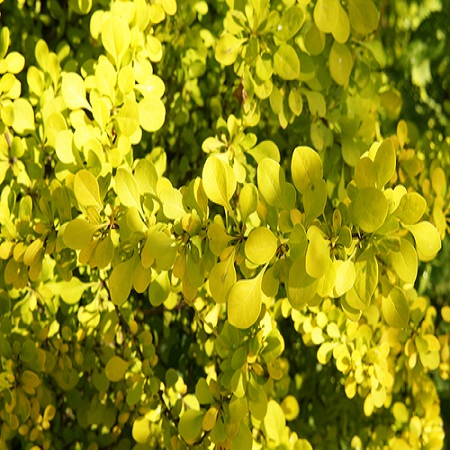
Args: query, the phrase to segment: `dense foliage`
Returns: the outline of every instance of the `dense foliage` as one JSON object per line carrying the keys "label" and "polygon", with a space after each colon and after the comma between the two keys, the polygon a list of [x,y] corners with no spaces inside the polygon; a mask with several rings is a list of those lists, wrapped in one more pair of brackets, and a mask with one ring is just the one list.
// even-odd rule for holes
{"label": "dense foliage", "polygon": [[129,0],[0,0],[0,450],[7,449],[271,449],[440,449],[445,445],[441,401],[450,399],[449,379],[448,232],[449,200],[447,185],[450,122],[448,0],[409,1],[355,0]]}

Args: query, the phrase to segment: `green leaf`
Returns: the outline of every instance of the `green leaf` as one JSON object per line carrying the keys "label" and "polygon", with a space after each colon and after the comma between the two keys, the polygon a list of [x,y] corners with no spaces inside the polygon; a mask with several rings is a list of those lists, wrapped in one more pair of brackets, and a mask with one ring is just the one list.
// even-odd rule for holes
{"label": "green leaf", "polygon": [[369,248],[362,253],[358,258],[355,264],[355,279],[353,287],[346,293],[346,303],[352,308],[356,310],[360,310],[368,308],[379,281],[379,277],[378,264],[373,250]]}
{"label": "green leaf", "polygon": [[375,5],[372,0],[349,0],[349,18],[351,26],[356,32],[362,35],[366,35],[377,29],[378,24],[378,12]]}
{"label": "green leaf", "polygon": [[159,192],[159,196],[161,203],[162,201],[164,215],[170,219],[179,219],[185,216],[187,212],[184,207],[183,202],[183,197],[180,191],[169,186],[164,188]]}
{"label": "green leaf", "polygon": [[427,208],[427,204],[425,199],[419,194],[415,192],[409,192],[401,197],[399,204],[397,208],[394,213],[397,218],[405,225],[412,225],[416,223],[421,219]]}
{"label": "green leaf", "polygon": [[279,150],[277,146],[274,142],[269,140],[265,140],[260,142],[259,144],[252,148],[247,151],[255,160],[258,164],[265,158],[269,158],[279,163],[280,161],[280,154]]}
{"label": "green leaf", "polygon": [[395,328],[405,328],[408,326],[409,316],[409,305],[408,300],[403,290],[396,286],[394,286],[387,297],[382,297],[382,310],[383,316],[388,325]]}
{"label": "green leaf", "polygon": [[14,117],[12,126],[15,132],[21,135],[25,135],[35,131],[35,121],[34,112],[32,107],[28,100],[24,98],[20,98],[15,100],[13,105]]}
{"label": "green leaf", "polygon": [[387,217],[389,205],[387,199],[379,189],[369,187],[360,190],[354,202],[352,202],[352,214],[354,223],[366,232],[373,233],[382,226]]}
{"label": "green leaf", "polygon": [[319,280],[307,274],[305,258],[301,257],[294,261],[289,271],[289,275],[287,283],[287,296],[289,301],[293,308],[300,309],[307,304],[312,301],[315,296],[316,296],[319,284]]}
{"label": "green leaf", "polygon": [[95,233],[105,225],[92,224],[81,218],[76,218],[68,223],[63,232],[63,238],[64,244],[68,247],[72,249],[81,249],[87,246]]}
{"label": "green leaf", "polygon": [[312,148],[305,146],[299,146],[294,149],[294,151],[291,162],[291,171],[294,184],[298,191],[302,194],[307,190],[310,185],[314,185],[323,179],[323,171],[322,162],[317,152],[315,152]]}
{"label": "green leaf", "polygon": [[239,195],[239,207],[241,214],[241,220],[245,223],[249,216],[251,214],[256,211],[259,199],[258,196],[258,191],[255,185],[250,183],[246,183],[242,188]]}
{"label": "green leaf", "polygon": [[141,195],[147,194],[156,194],[156,187],[158,176],[156,169],[153,163],[146,159],[140,159],[137,163],[134,172],[134,178],[135,178]]}
{"label": "green leaf", "polygon": [[328,199],[327,192],[327,185],[324,179],[320,179],[314,184],[309,184],[303,192],[303,202],[305,213],[305,223],[310,223],[316,218],[322,214],[325,208]]}
{"label": "green leaf", "polygon": [[314,21],[317,26],[319,30],[325,33],[331,33],[335,27],[338,19],[339,5],[338,0],[318,0],[314,9]]}
{"label": "green leaf", "polygon": [[239,424],[239,430],[236,436],[232,439],[231,450],[246,450],[252,448],[253,444],[253,437],[251,432],[247,425],[242,421]]}
{"label": "green leaf", "polygon": [[298,56],[295,50],[291,45],[287,44],[281,44],[277,51],[275,52],[273,65],[274,67],[274,73],[278,74],[283,80],[294,80],[299,78],[300,74],[300,61]]}
{"label": "green leaf", "polygon": [[284,11],[280,22],[275,33],[275,37],[283,41],[287,41],[296,35],[302,26],[305,20],[305,15],[303,11],[300,6],[296,5],[289,8]]}
{"label": "green leaf", "polygon": [[117,120],[121,133],[128,137],[132,136],[138,129],[140,124],[139,109],[138,105],[135,100],[126,100],[120,109],[117,116]]}
{"label": "green leaf", "polygon": [[338,84],[345,87],[348,83],[353,66],[353,57],[347,45],[334,42],[330,52],[329,59],[329,67],[330,73],[332,77],[336,82]]}
{"label": "green leaf", "polygon": [[75,158],[73,152],[73,135],[72,131],[68,130],[62,130],[57,133],[56,137],[55,148],[56,154],[58,158],[62,163],[66,164],[70,164],[75,162]]}
{"label": "green leaf", "polygon": [[348,16],[346,12],[343,7],[339,3],[338,8],[338,15],[336,23],[332,31],[333,36],[336,41],[342,44],[346,43],[348,41],[350,34],[350,24]]}
{"label": "green leaf", "polygon": [[160,129],[163,125],[165,121],[166,114],[166,110],[163,102],[158,98],[154,96],[147,96],[138,103],[139,116],[140,126],[146,131],[150,132],[154,132]]}
{"label": "green leaf", "polygon": [[354,173],[354,180],[357,186],[360,190],[365,188],[372,187],[372,188],[376,187],[376,178],[375,173],[374,162],[368,157],[362,157],[357,160]]}
{"label": "green leaf", "polygon": [[63,99],[67,107],[72,110],[80,109],[84,108],[85,109],[91,110],[91,106],[86,99],[86,91],[85,84],[83,78],[79,74],[72,72],[68,73],[64,73],[62,79],[61,91]]}
{"label": "green leaf", "polygon": [[103,204],[100,196],[100,192],[98,182],[95,176],[90,172],[88,170],[82,169],[75,175],[74,184],[74,190],[75,196],[80,206],[86,207],[93,207],[99,210],[103,209]]}
{"label": "green leaf", "polygon": [[190,409],[183,413],[180,418],[178,426],[178,430],[183,439],[189,444],[193,444],[199,436],[202,428],[203,418],[206,412]]}
{"label": "green leaf", "polygon": [[105,373],[108,379],[113,382],[117,382],[124,378],[126,372],[129,366],[129,362],[126,361],[120,357],[114,354],[108,361],[105,367]]}
{"label": "green leaf", "polygon": [[130,44],[130,30],[128,25],[124,19],[111,13],[103,24],[101,34],[102,43],[106,51],[110,54],[114,61],[118,69],[121,65],[122,59]]}
{"label": "green leaf", "polygon": [[149,440],[152,435],[151,423],[149,419],[145,416],[141,416],[134,420],[132,428],[132,435],[134,440],[139,444],[146,444]]}
{"label": "green leaf", "polygon": [[162,304],[168,297],[170,293],[171,288],[169,279],[166,271],[161,271],[158,275],[150,284],[149,295],[150,303],[156,307]]}
{"label": "green leaf", "polygon": [[210,292],[212,296],[217,303],[224,303],[227,301],[228,295],[231,289],[236,283],[237,278],[236,271],[234,264],[234,251],[227,259],[214,265],[208,278]]}
{"label": "green leaf", "polygon": [[284,171],[277,162],[269,158],[265,158],[257,165],[257,178],[258,188],[261,194],[269,205],[282,209],[286,208],[286,184]]}
{"label": "green leaf", "polygon": [[220,205],[231,211],[231,207],[229,202],[235,191],[237,186],[236,179],[233,170],[230,165],[224,162],[216,156],[210,156],[206,161],[202,173],[203,187],[208,198],[213,202]]}
{"label": "green leaf", "polygon": [[398,276],[406,283],[412,283],[416,280],[418,269],[418,259],[416,251],[413,245],[406,239],[402,238],[400,241],[400,249],[398,252],[392,251],[389,254],[389,260],[390,264],[394,269]]}
{"label": "green leaf", "polygon": [[336,280],[334,288],[334,294],[338,297],[343,295],[353,287],[356,277],[356,273],[355,266],[354,262],[350,259],[343,262],[338,260],[334,262],[337,266],[336,273]]}
{"label": "green leaf", "polygon": [[308,235],[309,243],[306,253],[306,259],[305,263],[306,273],[313,278],[321,278],[327,271],[331,263],[330,254],[330,242],[316,226],[311,226],[308,230],[307,237]]}
{"label": "green leaf", "polygon": [[108,284],[111,297],[111,299],[114,305],[121,306],[128,298],[130,294],[132,286],[133,271],[134,265],[134,259],[130,259],[126,261],[118,264],[113,270],[110,276]]}
{"label": "green leaf", "polygon": [[232,287],[228,295],[228,320],[230,324],[237,328],[243,329],[251,327],[258,319],[261,309],[264,296],[261,286],[262,282],[262,278],[264,274],[264,270],[262,270],[255,278],[240,280]]}
{"label": "green leaf", "polygon": [[274,234],[267,227],[259,227],[251,231],[245,243],[245,247],[244,248],[246,257],[254,264],[261,265],[268,263],[275,255],[278,245],[278,240]]}
{"label": "green leaf", "polygon": [[393,143],[391,139],[385,139],[378,149],[374,159],[374,168],[376,176],[377,182],[377,188],[382,189],[385,185],[393,176],[395,172],[396,166],[396,152]]}
{"label": "green leaf", "polygon": [[215,51],[215,56],[217,61],[225,66],[233,64],[236,60],[240,50],[246,39],[240,39],[231,34],[222,35],[217,44]]}
{"label": "green leaf", "polygon": [[405,226],[411,233],[415,239],[417,254],[420,261],[430,261],[435,258],[441,247],[441,239],[438,231],[434,225],[427,221],[423,221],[416,224],[406,225]]}
{"label": "green leaf", "polygon": [[214,399],[211,393],[210,387],[209,387],[208,383],[205,378],[200,378],[197,383],[196,386],[195,390],[195,394],[200,404],[210,404],[214,402]]}
{"label": "green leaf", "polygon": [[141,208],[139,188],[135,178],[128,170],[120,166],[117,170],[115,178],[117,194],[122,205],[129,207],[136,207],[140,212]]}
{"label": "green leaf", "polygon": [[77,304],[80,300],[84,292],[90,285],[90,283],[85,283],[81,282],[78,278],[72,277],[71,281],[65,281],[58,283],[58,288],[59,294],[62,299],[66,304],[71,305]]}
{"label": "green leaf", "polygon": [[283,435],[286,424],[285,416],[282,408],[279,403],[271,399],[268,403],[267,413],[263,421],[263,425],[265,432],[267,438],[274,441],[278,443],[282,440]]}

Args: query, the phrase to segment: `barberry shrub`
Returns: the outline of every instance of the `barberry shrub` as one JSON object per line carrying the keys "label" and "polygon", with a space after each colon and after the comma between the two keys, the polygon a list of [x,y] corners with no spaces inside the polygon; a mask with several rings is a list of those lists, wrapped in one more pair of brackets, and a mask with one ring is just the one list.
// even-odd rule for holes
{"label": "barberry shrub", "polygon": [[[446,279],[438,292],[429,281],[446,274],[448,217],[449,103],[446,99],[449,38],[444,21],[446,1],[423,2],[368,0],[68,0],[0,0],[0,449],[253,449],[443,449],[445,435],[439,394],[448,395],[450,307],[446,305]],[[425,50],[430,32],[438,40],[430,55]],[[431,88],[435,70],[441,89]]]}

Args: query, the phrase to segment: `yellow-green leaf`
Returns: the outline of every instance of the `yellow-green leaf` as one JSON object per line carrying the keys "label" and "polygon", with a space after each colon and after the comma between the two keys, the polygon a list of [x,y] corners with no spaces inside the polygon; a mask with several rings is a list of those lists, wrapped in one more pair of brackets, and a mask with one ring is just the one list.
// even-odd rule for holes
{"label": "yellow-green leaf", "polygon": [[396,286],[394,286],[387,297],[382,297],[382,308],[383,316],[388,325],[395,328],[403,328],[407,327],[409,319],[409,305],[408,300],[403,290]]}
{"label": "yellow-green leaf", "polygon": [[329,59],[329,67],[330,73],[332,77],[339,85],[344,86],[348,84],[350,76],[353,66],[353,58],[351,53],[347,45],[334,42],[330,52]]}
{"label": "yellow-green leaf", "polygon": [[236,271],[234,264],[234,252],[233,254],[225,260],[221,262],[216,263],[211,270],[208,280],[210,292],[214,300],[218,303],[225,303],[227,300],[229,292],[236,283],[237,278]]}
{"label": "yellow-green leaf", "polygon": [[86,89],[85,84],[83,78],[79,74],[72,72],[68,73],[64,73],[62,79],[61,91],[62,93],[63,99],[68,108],[74,110],[83,108],[86,109],[91,110],[91,106],[86,99]]}
{"label": "yellow-green leaf", "polygon": [[202,424],[205,413],[204,411],[200,411],[193,409],[189,409],[184,412],[180,419],[178,426],[178,430],[183,439],[189,444],[193,444],[198,436],[199,436],[202,428]]}
{"label": "yellow-green leaf", "polygon": [[13,109],[14,113],[14,119],[12,125],[15,132],[21,135],[24,135],[35,131],[35,121],[34,112],[32,107],[28,100],[24,98],[19,98],[14,101]]}
{"label": "yellow-green leaf", "polygon": [[360,227],[363,230],[369,233],[374,232],[382,226],[387,216],[388,210],[388,201],[381,191],[375,188],[368,187],[360,190],[355,200],[352,204],[352,211],[354,223]]}
{"label": "yellow-green leaf", "polygon": [[130,294],[132,285],[133,272],[134,264],[134,259],[131,259],[124,262],[118,264],[113,270],[110,276],[108,284],[112,302],[118,306],[122,305],[128,298]]}
{"label": "yellow-green leaf", "polygon": [[416,224],[405,226],[411,233],[414,237],[416,244],[417,254],[420,261],[429,261],[435,258],[441,247],[441,241],[439,233],[433,224],[427,221],[423,221]]}
{"label": "yellow-green leaf", "polygon": [[117,116],[117,121],[119,125],[120,130],[125,136],[130,137],[138,130],[140,122],[139,111],[138,104],[133,100],[126,100],[122,106]]}
{"label": "yellow-green leaf", "polygon": [[224,34],[219,40],[216,47],[215,52],[215,56],[218,62],[226,66],[233,64],[236,60],[240,50],[246,39],[240,39],[231,34]]}
{"label": "yellow-green leaf", "polygon": [[237,186],[236,179],[233,170],[230,165],[224,162],[216,156],[210,156],[206,161],[202,173],[203,187],[208,198],[215,203],[221,205],[227,209],[231,209],[229,202],[235,191]]}
{"label": "yellow-green leaf", "polygon": [[63,232],[63,238],[64,244],[68,247],[72,249],[81,249],[88,245],[91,240],[94,233],[105,225],[92,224],[81,218],[76,218],[68,223]]}
{"label": "yellow-green leaf", "polygon": [[412,283],[416,280],[418,268],[418,259],[416,251],[413,245],[407,240],[402,238],[400,241],[400,250],[397,252],[391,251],[389,255],[389,260],[391,265],[394,269],[397,274],[401,279],[407,283]]}
{"label": "yellow-green leaf", "polygon": [[100,196],[99,186],[97,180],[93,174],[87,170],[83,169],[78,172],[75,176],[74,183],[74,190],[75,196],[78,202],[81,206],[88,207],[92,206],[100,210],[104,207]]}
{"label": "yellow-green leaf", "polygon": [[427,205],[426,200],[419,194],[415,192],[409,192],[401,197],[398,207],[395,211],[395,215],[403,224],[408,225],[412,225],[418,222],[426,211]]}
{"label": "yellow-green leaf", "polygon": [[139,116],[140,126],[146,131],[150,132],[154,132],[160,129],[163,125],[165,120],[166,114],[166,110],[163,102],[158,98],[154,96],[147,96],[138,103]]}
{"label": "yellow-green leaf", "polygon": [[291,171],[294,184],[298,191],[303,194],[309,185],[315,185],[320,180],[322,180],[323,172],[322,162],[317,152],[315,152],[312,148],[305,146],[300,146],[295,148],[291,162]]}
{"label": "yellow-green leaf", "polygon": [[358,34],[365,35],[370,33],[376,29],[378,25],[378,12],[375,5],[372,0],[349,0],[349,18],[351,26]]}
{"label": "yellow-green leaf", "polygon": [[251,231],[245,243],[245,247],[244,248],[246,257],[254,264],[261,265],[268,263],[275,255],[278,245],[278,241],[274,234],[267,227],[259,227]]}
{"label": "yellow-green leaf", "polygon": [[262,269],[259,274],[253,279],[246,279],[238,281],[231,289],[228,295],[228,319],[229,323],[237,328],[245,329],[251,327],[257,320],[260,313],[264,296],[261,285],[264,272]]}
{"label": "yellow-green leaf", "polygon": [[391,139],[385,139],[378,149],[374,159],[374,168],[376,176],[377,182],[377,187],[381,190],[390,179],[391,179],[395,172],[396,166],[396,152],[393,143]]}
{"label": "yellow-green leaf", "polygon": [[318,0],[314,9],[314,21],[317,26],[319,30],[325,33],[331,33],[335,27],[338,19],[339,0]]}
{"label": "yellow-green leaf", "polygon": [[294,80],[299,78],[300,74],[300,60],[295,49],[291,45],[287,44],[282,44],[275,53],[273,63],[274,68],[274,72],[280,76],[284,80]]}
{"label": "yellow-green leaf", "polygon": [[124,378],[126,372],[129,366],[129,362],[126,361],[122,358],[114,354],[108,361],[105,367],[105,373],[108,379],[113,382],[117,382]]}
{"label": "yellow-green leaf", "polygon": [[126,21],[120,17],[112,14],[111,13],[103,25],[101,35],[102,42],[105,49],[112,57],[116,64],[116,67],[119,68],[121,64],[122,59],[130,44],[130,30]]}
{"label": "yellow-green leaf", "polygon": [[140,210],[141,210],[140,197],[139,189],[135,177],[126,169],[120,166],[117,170],[115,179],[116,183],[117,194],[122,205],[129,207],[133,206]]}

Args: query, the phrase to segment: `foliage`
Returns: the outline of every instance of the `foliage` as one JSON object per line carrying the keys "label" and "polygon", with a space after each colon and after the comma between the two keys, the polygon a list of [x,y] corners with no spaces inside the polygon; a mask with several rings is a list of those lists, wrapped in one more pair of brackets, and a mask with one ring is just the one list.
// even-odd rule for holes
{"label": "foliage", "polygon": [[[68,449],[220,448],[224,449],[443,448],[444,435],[438,391],[448,390],[450,307],[426,283],[447,260],[436,258],[444,241],[443,259],[448,251],[447,104],[435,107],[442,90],[424,78],[418,108],[406,107],[410,85],[419,83],[422,61],[398,57],[405,41],[413,54],[420,53],[428,14],[439,2],[427,2],[413,29],[395,26],[408,2],[395,2],[395,7],[376,0],[234,0],[218,1],[133,0],[5,1],[1,4],[0,59],[0,274],[0,448]],[[441,60],[449,34],[429,60],[430,71],[438,63],[442,89],[447,89],[448,59]]]}

